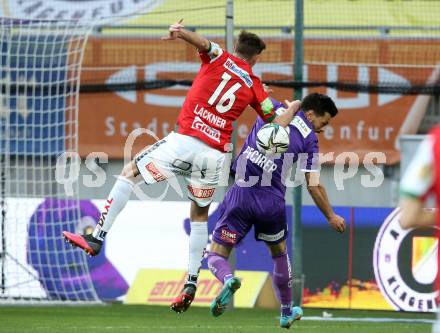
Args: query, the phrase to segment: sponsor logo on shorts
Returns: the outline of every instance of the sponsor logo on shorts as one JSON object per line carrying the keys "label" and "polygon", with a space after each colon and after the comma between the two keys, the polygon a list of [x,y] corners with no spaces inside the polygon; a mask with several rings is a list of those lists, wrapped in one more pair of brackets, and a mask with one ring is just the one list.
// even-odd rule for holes
{"label": "sponsor logo on shorts", "polygon": [[188,189],[192,195],[193,197],[202,199],[205,198],[210,198],[213,196],[215,189],[213,188],[207,188],[209,189],[203,188],[196,188],[190,185],[188,185]]}
{"label": "sponsor logo on shorts", "polygon": [[157,182],[159,182],[165,180],[166,178],[157,168],[153,163],[152,161],[145,166],[146,168]]}
{"label": "sponsor logo on shorts", "polygon": [[252,80],[248,72],[247,72],[238,66],[235,62],[228,58],[224,64],[225,69],[226,68],[235,74],[243,80],[246,85],[246,86],[250,88],[253,84]]}
{"label": "sponsor logo on shorts", "polygon": [[213,128],[205,123],[200,117],[196,116],[192,124],[191,128],[197,130],[201,132],[213,140],[219,143],[220,143],[220,140],[221,134],[219,130]]}
{"label": "sponsor logo on shorts", "polygon": [[192,165],[190,162],[184,161],[180,159],[175,159],[171,164],[173,168],[174,168],[173,173],[181,175],[188,175],[191,171]]}
{"label": "sponsor logo on shorts", "polygon": [[232,244],[235,244],[237,240],[237,233],[233,231],[231,231],[227,229],[223,229],[222,228],[220,237],[222,241]]}
{"label": "sponsor logo on shorts", "polygon": [[257,236],[257,238],[262,240],[271,242],[276,241],[282,239],[285,233],[285,230],[283,230],[279,232],[279,233],[271,235],[263,233],[259,233]]}

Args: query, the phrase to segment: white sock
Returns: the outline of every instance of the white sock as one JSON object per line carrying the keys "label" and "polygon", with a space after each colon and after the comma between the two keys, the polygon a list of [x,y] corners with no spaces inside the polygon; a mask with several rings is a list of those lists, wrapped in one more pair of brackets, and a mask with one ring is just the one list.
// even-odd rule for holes
{"label": "white sock", "polygon": [[189,261],[188,274],[191,276],[198,276],[201,263],[203,256],[208,240],[208,222],[190,222],[191,228],[189,240]]}
{"label": "white sock", "polygon": [[433,325],[432,329],[432,333],[440,333],[440,308],[437,312],[437,318]]}
{"label": "white sock", "polygon": [[99,240],[103,241],[107,233],[112,226],[117,216],[122,210],[124,208],[132,193],[134,184],[128,179],[124,177],[120,176],[115,183],[101,212],[100,219],[98,223],[93,232],[93,236]]}

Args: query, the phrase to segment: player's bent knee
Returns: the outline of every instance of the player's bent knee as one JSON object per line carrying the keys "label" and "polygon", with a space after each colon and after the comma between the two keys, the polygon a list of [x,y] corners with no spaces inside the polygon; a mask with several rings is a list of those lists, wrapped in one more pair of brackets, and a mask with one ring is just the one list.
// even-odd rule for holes
{"label": "player's bent knee", "polygon": [[125,165],[120,175],[131,180],[134,180],[135,177],[139,175],[139,172],[136,166],[134,161],[131,161],[131,162]]}
{"label": "player's bent knee", "polygon": [[223,245],[219,244],[214,241],[213,240],[210,246],[210,254],[214,255],[218,255],[228,258],[232,249],[233,248]]}
{"label": "player's bent knee", "polygon": [[271,244],[267,243],[270,252],[272,257],[279,256],[283,255],[287,253],[286,243],[287,242],[283,241],[277,244]]}
{"label": "player's bent knee", "polygon": [[207,222],[208,218],[209,207],[209,203],[207,206],[201,207],[194,201],[191,202],[190,220],[194,222]]}

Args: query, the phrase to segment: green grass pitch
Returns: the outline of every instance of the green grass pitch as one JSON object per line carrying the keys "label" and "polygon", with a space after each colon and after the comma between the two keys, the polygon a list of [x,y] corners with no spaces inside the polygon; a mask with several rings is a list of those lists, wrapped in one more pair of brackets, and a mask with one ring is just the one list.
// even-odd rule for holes
{"label": "green grass pitch", "polygon": [[[283,331],[278,326],[277,310],[245,309],[238,309],[227,312],[221,317],[215,318],[210,315],[207,308],[194,307],[184,314],[178,315],[166,307],[152,306],[134,306],[114,304],[115,305],[86,307],[79,306],[19,307],[0,307],[0,333],[21,333],[84,332],[97,333],[128,332],[157,333],[168,332],[179,333],[183,332],[224,333],[231,332],[235,333],[276,332]],[[434,319],[434,314],[421,314],[363,311],[333,310],[326,310],[333,314],[333,318],[344,317],[365,319],[378,317],[411,319],[411,322],[394,323],[388,322],[332,321],[306,320],[312,316],[321,316],[323,310],[311,309],[305,309],[305,318],[290,328],[295,332],[320,333],[371,333],[375,332],[412,333],[431,332],[431,324],[414,322],[414,319]]]}

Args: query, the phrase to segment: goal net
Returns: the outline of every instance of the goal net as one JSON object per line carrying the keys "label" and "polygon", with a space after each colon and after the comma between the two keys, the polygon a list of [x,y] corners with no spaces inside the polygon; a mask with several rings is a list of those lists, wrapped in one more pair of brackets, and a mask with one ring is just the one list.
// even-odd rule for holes
{"label": "goal net", "polygon": [[[73,184],[72,193],[66,194],[63,187],[55,181],[55,168],[57,157],[64,152],[77,151],[77,126],[80,70],[85,46],[91,26],[80,22],[68,21],[46,21],[0,18],[0,222],[0,302],[57,302],[98,301],[90,276],[85,255],[64,243],[61,236],[62,230],[77,231],[82,222],[80,213],[77,187]],[[80,162],[72,159],[71,164]]]}

